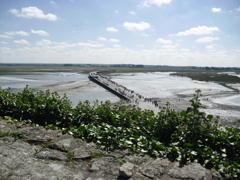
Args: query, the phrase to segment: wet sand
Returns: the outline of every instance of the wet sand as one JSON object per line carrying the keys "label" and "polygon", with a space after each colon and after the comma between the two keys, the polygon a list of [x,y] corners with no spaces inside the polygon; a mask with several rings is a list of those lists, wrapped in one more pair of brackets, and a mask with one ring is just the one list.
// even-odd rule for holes
{"label": "wet sand", "polygon": [[[30,87],[39,90],[45,90],[49,89],[52,91],[57,91],[62,96],[65,92],[69,98],[73,103],[75,106],[79,101],[83,101],[88,99],[93,101],[96,99],[100,100],[99,97],[104,96],[103,99],[109,99],[113,104],[121,100],[115,96],[93,82],[87,79],[83,81],[73,80],[54,81],[40,86]],[[224,125],[231,126],[232,122],[236,121],[236,120],[240,119],[240,107],[232,104],[226,104],[220,101],[222,99],[235,95],[240,95],[231,90],[222,92],[223,91],[215,91],[214,89],[206,91],[203,91],[201,99],[201,103],[207,108],[201,110],[208,114],[212,114],[215,116],[220,116],[220,122]],[[175,94],[175,98],[169,97],[165,97],[167,98],[161,97],[162,98],[156,97],[151,98],[156,101],[161,108],[166,106],[166,103],[169,102],[170,104],[170,108],[176,111],[186,110],[191,104],[189,101],[193,96],[189,94],[188,95],[184,94]],[[152,109],[156,113],[161,110],[158,106],[157,108],[149,103],[141,102],[138,106],[142,109]],[[122,73],[114,75],[129,76],[134,76],[136,73]],[[235,88],[240,89],[240,84],[231,84],[231,86]],[[21,91],[21,88],[16,88],[15,91]],[[188,91],[189,89],[187,86],[186,89],[180,91]],[[221,99],[217,102],[216,99]],[[25,83],[31,83],[30,82]]]}
{"label": "wet sand", "polygon": [[[232,126],[233,122],[240,119],[240,106],[233,105],[220,103],[215,102],[215,99],[219,98],[223,98],[235,95],[237,95],[238,94],[232,91],[222,92],[216,91],[213,89],[207,92],[202,92],[203,96],[200,98],[201,100],[202,105],[206,107],[206,109],[200,109],[207,114],[211,114],[215,116],[219,116],[220,117],[219,122],[225,126]],[[166,107],[166,103],[169,102],[170,104],[170,108],[176,111],[180,111],[185,110],[189,107],[191,106],[191,102],[188,101],[193,98],[192,94],[186,95],[179,94],[177,98],[157,98],[159,97],[152,98],[151,97],[152,101],[157,101],[158,107],[153,106],[155,105],[149,105],[152,103],[147,103],[143,102],[138,104],[137,107],[141,108],[142,109],[149,109],[153,110],[156,115],[163,107]],[[52,87],[51,89],[55,91],[62,92],[67,92],[69,91],[73,95],[77,93],[85,92],[89,91],[94,88],[98,87],[99,88],[103,88],[91,81],[84,81],[82,82],[78,82],[78,83],[61,86]],[[240,87],[240,85],[235,83],[235,87]]]}

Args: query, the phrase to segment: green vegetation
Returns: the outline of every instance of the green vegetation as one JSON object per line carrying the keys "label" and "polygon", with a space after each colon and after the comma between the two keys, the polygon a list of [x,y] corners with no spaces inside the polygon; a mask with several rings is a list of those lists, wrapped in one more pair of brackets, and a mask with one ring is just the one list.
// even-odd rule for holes
{"label": "green vegetation", "polygon": [[24,138],[24,133],[18,132],[0,132],[0,137],[12,137],[16,139],[20,139]]}
{"label": "green vegetation", "polygon": [[[240,130],[238,125],[231,127],[222,127],[218,122],[218,118],[211,115],[207,115],[199,110],[204,107],[202,107],[199,99],[200,95],[200,90],[198,90],[191,101],[191,107],[180,112],[173,111],[169,104],[155,116],[152,110],[140,110],[136,107],[132,105],[112,105],[109,101],[103,102],[96,101],[94,105],[90,105],[89,101],[81,102],[73,109],[71,103],[66,96],[60,97],[56,92],[44,91],[37,92],[29,87],[25,87],[23,91],[16,94],[12,93],[10,89],[0,89],[0,117],[10,116],[21,121],[26,120],[31,123],[41,125],[47,128],[58,129],[73,135],[78,138],[90,142],[94,142],[101,148],[107,151],[112,151],[116,149],[127,149],[132,153],[146,153],[158,157],[166,157],[172,160],[177,160],[182,163],[197,162],[209,169],[213,169],[227,176],[236,177],[240,177]],[[67,156],[70,162],[74,158],[74,154],[69,153]]]}
{"label": "green vegetation", "polygon": [[224,82],[233,83],[240,83],[240,79],[239,77],[226,74],[220,74],[217,72],[208,72],[204,71],[202,72],[183,72],[173,73],[170,75],[174,75],[188,77],[194,80],[205,81]]}
{"label": "green vegetation", "polygon": [[104,157],[106,155],[102,152],[90,152],[91,157],[92,159]]}
{"label": "green vegetation", "polygon": [[236,92],[240,93],[240,90],[237,89],[230,86],[225,83],[218,83],[221,84],[223,86],[233,90]]}
{"label": "green vegetation", "polygon": [[123,164],[127,162],[122,158],[118,158],[116,159],[115,159],[111,162],[115,162],[121,164]]}
{"label": "green vegetation", "polygon": [[75,153],[70,151],[66,153],[67,158],[67,162],[73,162],[73,160],[75,157],[74,153],[75,155]]}

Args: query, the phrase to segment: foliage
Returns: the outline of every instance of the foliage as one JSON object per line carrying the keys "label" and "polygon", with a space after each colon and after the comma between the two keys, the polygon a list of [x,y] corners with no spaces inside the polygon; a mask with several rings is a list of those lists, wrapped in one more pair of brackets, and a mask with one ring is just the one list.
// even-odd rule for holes
{"label": "foliage", "polygon": [[73,160],[75,157],[74,153],[75,155],[75,153],[70,151],[66,153],[67,158],[67,162],[73,162]]}
{"label": "foliage", "polygon": [[72,115],[71,112],[72,111],[71,104],[66,95],[60,97],[57,92],[50,92],[50,90],[44,91],[39,91],[37,92],[27,86],[26,86],[22,92],[15,94],[11,92],[10,88],[5,90],[0,88],[0,116],[10,116],[16,119],[25,120],[31,119],[33,123],[45,126],[49,124],[55,124],[60,127],[68,127]]}
{"label": "foliage", "polygon": [[96,158],[100,158],[105,156],[106,155],[102,152],[90,152],[91,157],[92,159]]}
{"label": "foliage", "polygon": [[[96,101],[92,106],[89,101],[81,102],[73,109],[70,102],[66,96],[60,97],[56,92],[44,91],[35,92],[33,89],[26,87],[22,92],[15,94],[11,93],[10,89],[4,90],[0,88],[0,116],[10,116],[20,120],[31,119],[31,123],[42,125],[48,128],[61,130],[66,133],[69,133],[82,140],[96,143],[101,148],[108,151],[112,151],[118,149],[127,149],[133,153],[147,153],[154,156],[161,157],[167,157],[173,160],[178,160],[182,163],[197,162],[209,169],[214,169],[227,176],[236,177],[240,176],[240,135],[239,122],[233,127],[222,127],[218,122],[218,118],[211,115],[207,115],[199,110],[203,107],[199,99],[200,95],[199,89],[190,101],[192,106],[180,112],[173,111],[170,107],[169,103],[156,115],[150,110],[140,110],[133,105],[122,105],[124,104],[112,105],[109,101],[103,102]],[[69,160],[73,160],[74,154],[69,153]]]}
{"label": "foliage", "polygon": [[113,162],[117,162],[115,163],[123,164],[127,162],[122,158],[118,158],[113,160],[111,161]]}
{"label": "foliage", "polygon": [[16,139],[20,139],[24,138],[24,133],[18,132],[0,132],[0,137],[4,137],[8,136],[12,137]]}

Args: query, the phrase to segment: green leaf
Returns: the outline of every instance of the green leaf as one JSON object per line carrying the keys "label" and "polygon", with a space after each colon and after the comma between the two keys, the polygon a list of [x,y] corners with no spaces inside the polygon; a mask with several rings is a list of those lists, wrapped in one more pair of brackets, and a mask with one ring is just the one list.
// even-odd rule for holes
{"label": "green leaf", "polygon": [[194,145],[190,143],[185,143],[184,146],[188,147],[192,147]]}

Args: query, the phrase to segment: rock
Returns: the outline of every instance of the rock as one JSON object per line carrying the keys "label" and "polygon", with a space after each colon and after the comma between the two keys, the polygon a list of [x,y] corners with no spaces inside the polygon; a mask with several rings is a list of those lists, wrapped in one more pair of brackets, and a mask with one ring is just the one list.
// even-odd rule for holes
{"label": "rock", "polygon": [[137,165],[147,164],[151,163],[154,159],[147,155],[141,155],[135,154],[133,155],[125,156],[124,159],[126,162],[130,162]]}
{"label": "rock", "polygon": [[76,149],[72,152],[74,152],[74,159],[86,159],[91,157],[90,151],[84,150],[86,149],[79,148],[77,149]]}
{"label": "rock", "polygon": [[32,159],[29,159],[25,164],[20,167],[17,168],[13,171],[11,173],[7,179],[12,180],[16,180],[16,179],[20,180],[33,179],[39,180],[60,179],[72,180],[73,179],[77,180],[81,180],[85,179],[85,175],[84,172],[80,171],[73,171],[63,163],[55,163],[55,161],[49,160],[45,160],[41,161]]}
{"label": "rock", "polygon": [[96,150],[95,145],[94,143],[78,142],[79,146],[79,147],[73,150],[75,158],[74,156],[74,159],[86,159],[91,158],[91,153],[96,152],[98,151],[99,153],[102,152],[104,154],[102,151],[98,150]]}
{"label": "rock", "polygon": [[63,134],[62,133],[56,130],[47,130],[42,127],[25,127],[16,131],[21,132],[25,134],[25,140],[31,143],[40,143],[50,141],[59,137]]}
{"label": "rock", "polygon": [[[205,168],[204,168],[198,163],[193,163],[186,165],[185,165],[181,167],[179,163],[177,161],[173,167],[173,168],[169,170],[168,174],[172,177],[176,178],[187,179],[199,180],[203,179],[210,180],[209,174],[208,173]],[[206,176],[207,174],[207,178]]]}
{"label": "rock", "polygon": [[34,153],[37,155],[35,155],[37,158],[44,159],[57,160],[62,161],[66,161],[67,159],[66,153],[64,153],[60,151],[49,149],[43,149],[45,150],[40,150],[40,152],[38,153]]}
{"label": "rock", "polygon": [[80,146],[80,142],[79,144],[77,144],[77,140],[70,135],[66,134],[57,139],[49,145],[49,149],[50,148],[62,151],[71,151],[75,149]]}
{"label": "rock", "polygon": [[148,164],[144,165],[141,169],[141,173],[146,176],[151,178],[158,177],[159,177],[165,173],[167,168],[171,163],[168,159],[164,159],[158,158],[157,159]]}
{"label": "rock", "polygon": [[116,150],[114,151],[109,153],[108,156],[110,156],[116,158],[122,158],[127,155],[129,154],[128,150],[124,150],[120,151],[121,150]]}
{"label": "rock", "polygon": [[129,180],[151,180],[149,178],[145,176],[140,173],[137,173],[133,175]]}
{"label": "rock", "polygon": [[[158,180],[162,179],[167,180],[191,179],[208,180],[219,180],[223,179],[220,175],[204,168],[199,163],[194,163],[182,166],[177,162],[171,162],[167,159],[153,158],[147,155],[141,154],[130,155],[127,151],[115,151],[110,153],[99,150],[94,143],[88,143],[77,140],[72,136],[67,134],[63,135],[61,132],[53,130],[46,130],[41,127],[32,127],[28,124],[10,123],[5,120],[0,120],[0,132],[21,132],[25,134],[26,139],[16,139],[12,137],[0,137],[0,179],[9,180],[16,180],[34,179],[38,180],[59,179],[73,180],[71,179],[82,180],[103,180],[107,179],[112,180],[116,179],[121,180],[148,180],[153,179]],[[74,152],[74,155],[69,162],[67,156],[67,152]]]}
{"label": "rock", "polygon": [[120,167],[119,171],[119,175],[124,177],[128,177],[128,178],[132,176],[133,174],[134,167],[135,165],[131,163],[128,162],[124,164]]}
{"label": "rock", "polygon": [[16,133],[17,127],[17,123],[13,123],[9,122],[6,120],[1,120],[0,123],[0,132],[11,132],[15,131]]}
{"label": "rock", "polygon": [[12,137],[2,137],[0,140],[0,146],[4,145],[15,142],[15,139]]}

